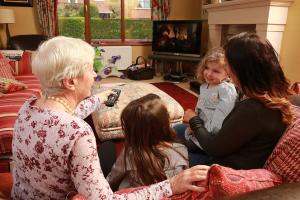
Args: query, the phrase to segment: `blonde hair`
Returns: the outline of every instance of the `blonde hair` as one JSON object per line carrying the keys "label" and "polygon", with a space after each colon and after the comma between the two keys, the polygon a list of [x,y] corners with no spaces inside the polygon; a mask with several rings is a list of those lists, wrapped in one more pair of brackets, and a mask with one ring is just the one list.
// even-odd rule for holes
{"label": "blonde hair", "polygon": [[204,57],[202,59],[200,63],[198,68],[197,69],[196,76],[201,82],[205,82],[205,80],[203,74],[204,70],[208,63],[213,62],[217,63],[221,66],[225,68],[225,56],[223,48],[219,47],[218,48],[214,48],[208,51]]}
{"label": "blonde hair", "polygon": [[60,93],[64,91],[63,80],[66,78],[73,78],[81,76],[88,65],[93,65],[93,62],[95,54],[93,47],[84,41],[80,39],[73,38],[69,37],[59,36],[48,40],[40,45],[36,53],[34,53],[32,61],[32,67],[33,73],[37,76],[41,83],[42,88],[42,92],[44,96]]}

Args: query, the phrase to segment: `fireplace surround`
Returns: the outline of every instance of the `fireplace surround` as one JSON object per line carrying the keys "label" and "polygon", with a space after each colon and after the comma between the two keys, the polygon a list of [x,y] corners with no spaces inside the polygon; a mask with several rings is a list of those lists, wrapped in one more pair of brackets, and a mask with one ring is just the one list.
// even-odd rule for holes
{"label": "fireplace surround", "polygon": [[288,9],[294,0],[233,0],[231,1],[226,1],[218,3],[209,4],[202,7],[208,12],[209,36],[209,48],[219,46],[223,44],[229,36],[237,33],[246,31],[255,32],[262,38],[267,38],[280,55],[281,44],[282,38],[286,23],[288,14]]}

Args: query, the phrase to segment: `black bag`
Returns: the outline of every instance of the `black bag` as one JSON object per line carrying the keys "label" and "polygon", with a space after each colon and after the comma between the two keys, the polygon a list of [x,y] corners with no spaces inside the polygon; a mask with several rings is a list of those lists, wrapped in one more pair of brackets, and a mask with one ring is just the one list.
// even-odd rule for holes
{"label": "black bag", "polygon": [[[142,56],[138,56],[136,60],[136,63],[131,65],[127,68],[127,75],[129,79],[136,80],[143,80],[152,79],[154,75],[154,69],[149,65],[147,63],[146,59]],[[139,60],[142,60],[142,63],[139,63]]]}

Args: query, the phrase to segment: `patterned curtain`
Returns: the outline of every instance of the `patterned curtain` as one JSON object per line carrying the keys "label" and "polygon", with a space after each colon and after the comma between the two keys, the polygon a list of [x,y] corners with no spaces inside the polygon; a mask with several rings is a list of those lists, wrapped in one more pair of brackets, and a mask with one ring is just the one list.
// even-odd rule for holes
{"label": "patterned curtain", "polygon": [[37,8],[37,12],[39,21],[42,31],[43,34],[48,36],[49,38],[55,36],[55,32],[56,24],[55,26],[56,18],[56,0],[35,0],[35,1]]}
{"label": "patterned curtain", "polygon": [[170,13],[170,0],[151,0],[152,16],[151,14],[152,20],[166,20],[168,17]]}

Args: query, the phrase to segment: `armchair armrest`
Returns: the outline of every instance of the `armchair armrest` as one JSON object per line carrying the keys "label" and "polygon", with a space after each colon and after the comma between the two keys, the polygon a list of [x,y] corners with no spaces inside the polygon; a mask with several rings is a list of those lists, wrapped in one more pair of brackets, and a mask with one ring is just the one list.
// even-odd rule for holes
{"label": "armchair armrest", "polygon": [[[274,186],[279,185],[283,182],[281,177],[265,169],[239,170],[234,170],[234,169],[214,164],[209,170],[206,182],[206,186],[207,190],[201,193],[188,191],[182,194],[172,196],[171,199],[174,200],[183,200],[187,199],[192,200],[201,199],[203,200],[216,199],[224,197],[233,196],[253,191],[269,188]],[[204,185],[200,181],[197,185]],[[164,199],[167,200],[168,198]]]}

